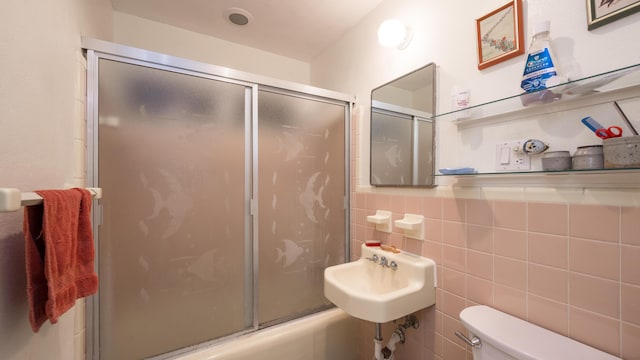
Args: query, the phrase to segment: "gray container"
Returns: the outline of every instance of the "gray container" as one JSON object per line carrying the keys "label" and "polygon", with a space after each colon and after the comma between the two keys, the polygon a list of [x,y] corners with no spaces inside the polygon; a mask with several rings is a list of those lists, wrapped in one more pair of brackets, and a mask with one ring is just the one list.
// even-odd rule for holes
{"label": "gray container", "polygon": [[640,167],[640,135],[636,135],[634,136],[620,137],[607,139],[603,140],[604,168],[633,168]]}
{"label": "gray container", "polygon": [[541,159],[543,171],[560,171],[567,170],[571,169],[572,162],[571,157],[569,151],[551,151],[544,154]]}
{"label": "gray container", "polygon": [[590,145],[588,146],[584,146],[578,147],[572,158],[572,169],[580,170],[595,169],[602,169],[604,166],[603,145]]}

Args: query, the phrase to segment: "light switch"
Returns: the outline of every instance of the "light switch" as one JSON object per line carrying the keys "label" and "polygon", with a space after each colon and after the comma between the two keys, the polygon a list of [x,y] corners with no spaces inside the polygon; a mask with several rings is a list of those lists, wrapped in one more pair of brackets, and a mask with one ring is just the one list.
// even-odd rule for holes
{"label": "light switch", "polygon": [[522,147],[522,141],[509,141],[509,142],[496,143],[496,171],[519,171],[530,170],[530,155],[529,155],[517,150]]}
{"label": "light switch", "polygon": [[506,147],[501,147],[500,150],[500,164],[503,165],[508,165],[510,157],[511,149]]}

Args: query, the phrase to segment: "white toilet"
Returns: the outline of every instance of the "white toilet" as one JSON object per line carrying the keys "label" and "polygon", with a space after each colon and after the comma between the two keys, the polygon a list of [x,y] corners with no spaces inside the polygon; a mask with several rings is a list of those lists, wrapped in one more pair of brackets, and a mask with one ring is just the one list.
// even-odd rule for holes
{"label": "white toilet", "polygon": [[[469,332],[469,336],[465,341],[478,344],[472,348],[474,360],[565,360],[570,359],[591,360],[620,359],[611,355],[566,337],[484,305],[478,305],[463,309],[460,313],[460,319]],[[456,331],[456,335],[462,339],[464,335]]]}

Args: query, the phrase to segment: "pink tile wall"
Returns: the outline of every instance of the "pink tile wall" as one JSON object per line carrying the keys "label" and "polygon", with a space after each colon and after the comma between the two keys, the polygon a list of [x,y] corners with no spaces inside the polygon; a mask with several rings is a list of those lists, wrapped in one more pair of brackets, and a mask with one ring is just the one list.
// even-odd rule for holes
{"label": "pink tile wall", "polygon": [[[419,330],[408,330],[407,343],[399,346],[396,356],[397,360],[436,359],[471,359],[471,352],[454,335],[454,330],[464,330],[457,315],[464,307],[477,304],[488,305],[625,359],[640,359],[640,207],[627,207],[465,199],[447,199],[401,195],[386,195],[354,193],[352,205],[352,246],[354,259],[359,257],[359,247],[366,239],[378,239],[435,260],[438,267],[438,286],[435,306],[420,312],[421,326]],[[377,209],[393,211],[393,219],[401,218],[406,212],[423,214],[425,218],[425,241],[405,238],[395,227],[392,234],[378,233],[373,225],[366,222],[366,216],[374,214]],[[361,358],[368,359],[373,355],[374,324],[362,322]],[[397,325],[385,324],[386,339]]]}

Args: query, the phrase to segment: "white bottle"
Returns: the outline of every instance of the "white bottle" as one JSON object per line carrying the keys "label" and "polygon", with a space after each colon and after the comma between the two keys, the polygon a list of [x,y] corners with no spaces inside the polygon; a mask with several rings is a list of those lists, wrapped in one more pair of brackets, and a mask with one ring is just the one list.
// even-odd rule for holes
{"label": "white bottle", "polygon": [[[522,89],[528,92],[532,92],[545,89],[548,87],[547,83],[549,79],[558,75],[553,59],[553,54],[551,48],[551,40],[549,32],[550,26],[550,21],[543,21],[538,23],[534,27],[534,35],[528,53],[523,74],[521,85]],[[549,85],[556,83],[553,79]]]}

